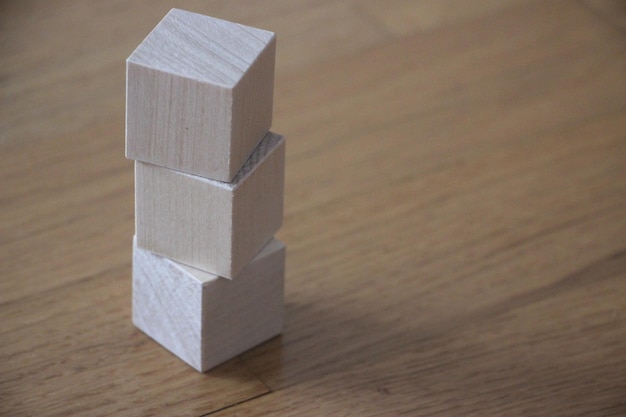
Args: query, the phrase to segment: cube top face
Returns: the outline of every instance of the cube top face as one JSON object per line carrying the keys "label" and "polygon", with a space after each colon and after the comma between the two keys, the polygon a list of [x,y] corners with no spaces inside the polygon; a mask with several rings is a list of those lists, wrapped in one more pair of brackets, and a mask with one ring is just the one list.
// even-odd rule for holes
{"label": "cube top face", "polygon": [[252,173],[261,164],[259,163],[271,154],[277,148],[280,143],[284,142],[284,138],[280,135],[272,132],[268,132],[260,143],[244,164],[232,181],[232,187],[236,187],[244,181],[246,177]]}
{"label": "cube top face", "polygon": [[239,186],[244,183],[245,179],[253,173],[260,166],[264,159],[270,157],[272,153],[276,151],[285,141],[284,137],[273,132],[268,132],[246,161],[243,166],[231,182],[216,181],[212,179],[185,173],[180,174],[208,184],[210,184],[215,187],[233,192]]}
{"label": "cube top face", "polygon": [[234,88],[262,52],[274,40],[275,34],[268,31],[194,13],[178,9],[172,9],[128,58],[128,62],[186,78],[227,88]]}
{"label": "cube top face", "polygon": [[[204,285],[224,278],[209,272],[198,269],[191,266],[179,263],[170,260],[171,264],[175,265],[191,277],[192,277],[202,285]],[[280,251],[285,251],[285,244],[275,238],[272,238],[253,259],[251,263],[257,262]],[[133,242],[136,249],[136,236]]]}
{"label": "cube top face", "polygon": [[129,57],[127,63],[126,130],[126,154],[128,158],[224,182],[231,182],[271,126],[273,105],[275,53],[275,35],[271,32],[180,10],[173,9],[154,29]]}

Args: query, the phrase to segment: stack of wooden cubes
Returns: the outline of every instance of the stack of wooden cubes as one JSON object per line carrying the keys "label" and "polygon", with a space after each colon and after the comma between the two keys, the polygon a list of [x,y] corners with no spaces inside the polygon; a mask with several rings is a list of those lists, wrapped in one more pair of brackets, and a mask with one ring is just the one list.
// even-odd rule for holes
{"label": "stack of wooden cubes", "polygon": [[140,329],[196,369],[203,372],[280,333],[283,321],[285,246],[273,237],[282,224],[284,183],[285,141],[281,136],[269,131],[272,119],[275,51],[275,35],[270,32],[173,8],[127,59],[126,157],[135,160],[135,201],[136,233],[133,243],[133,322]]}

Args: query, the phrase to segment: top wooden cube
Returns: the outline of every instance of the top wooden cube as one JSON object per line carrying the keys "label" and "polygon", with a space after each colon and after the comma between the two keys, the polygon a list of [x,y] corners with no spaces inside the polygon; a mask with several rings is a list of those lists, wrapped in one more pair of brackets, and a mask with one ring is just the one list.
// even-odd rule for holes
{"label": "top wooden cube", "polygon": [[127,59],[126,157],[216,180],[230,182],[271,126],[273,99],[275,55],[275,35],[271,32],[173,8]]}

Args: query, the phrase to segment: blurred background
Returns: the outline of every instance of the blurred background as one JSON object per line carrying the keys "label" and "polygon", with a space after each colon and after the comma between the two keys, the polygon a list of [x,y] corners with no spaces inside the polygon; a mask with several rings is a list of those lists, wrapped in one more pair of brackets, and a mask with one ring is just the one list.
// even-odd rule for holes
{"label": "blurred background", "polygon": [[[391,5],[381,0],[328,1],[320,0],[274,0],[265,2],[247,1],[110,1],[105,3],[63,0],[41,1],[32,0],[16,1],[5,0],[0,3],[0,28],[2,35],[2,143],[66,133],[107,118],[122,119],[124,90],[124,60],[170,8],[177,7],[271,30],[278,34],[280,49],[277,56],[276,131],[281,129],[281,112],[290,107],[294,88],[293,74],[311,69],[323,63],[344,62],[349,56],[404,41],[406,54],[420,54],[420,59],[413,59],[414,65],[426,66],[451,39],[433,36],[448,27],[459,27],[468,32],[464,54],[480,48],[471,32],[485,30],[483,21],[499,14],[506,18],[517,10],[522,13],[507,34],[503,29],[490,34],[491,42],[507,35],[514,50],[516,38],[541,29],[531,25],[543,23],[521,20],[528,8],[523,5],[535,3],[527,0],[480,0],[469,4],[461,0],[398,0]],[[543,19],[566,21],[564,14],[579,9],[595,16],[622,31],[625,25],[624,2],[617,0],[579,0],[571,4],[556,2],[534,6],[542,9]],[[356,96],[374,88],[373,80],[386,74],[374,74],[368,84],[359,84],[356,89],[354,74],[333,72],[333,82],[319,83],[316,97],[302,97],[303,103],[316,108],[325,103],[316,100],[341,80],[353,89],[346,92]],[[302,129],[297,137],[307,134],[308,129]],[[373,55],[372,59],[391,58]]]}
{"label": "blurred background", "polygon": [[[619,0],[405,0],[137,1],[2,0],[0,12],[0,415],[43,415],[204,415],[218,410],[217,415],[422,415],[624,415],[626,386],[626,215],[626,2]],[[132,327],[130,320],[130,263],[133,228],[133,164],[124,158],[125,59],[173,6],[274,31],[278,38],[273,130],[287,137],[285,223],[278,236],[287,243],[286,324],[284,334],[205,375],[196,374]]]}

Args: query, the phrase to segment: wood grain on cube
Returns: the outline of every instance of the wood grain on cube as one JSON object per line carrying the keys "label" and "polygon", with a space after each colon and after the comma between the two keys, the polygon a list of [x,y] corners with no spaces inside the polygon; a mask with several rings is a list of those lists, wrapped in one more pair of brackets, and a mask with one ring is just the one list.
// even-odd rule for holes
{"label": "wood grain on cube", "polygon": [[221,181],[231,182],[271,125],[273,100],[275,53],[275,35],[271,32],[173,8],[127,59],[127,104],[126,157]]}
{"label": "wood grain on cube", "polygon": [[143,249],[134,244],[133,261],[133,322],[140,329],[197,370],[203,372],[281,333],[283,321],[284,270],[285,262],[285,245],[273,238],[246,267],[235,280],[229,280],[176,262]]}
{"label": "wood grain on cube", "polygon": [[233,278],[279,230],[283,219],[285,147],[284,137],[270,132],[256,149],[232,183],[220,182],[140,162],[135,162],[136,204],[136,233],[139,246],[186,264],[228,278]]}

